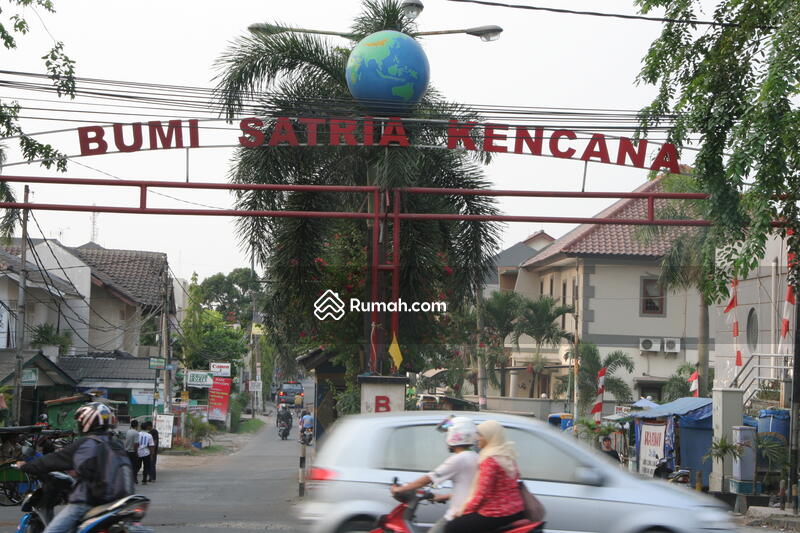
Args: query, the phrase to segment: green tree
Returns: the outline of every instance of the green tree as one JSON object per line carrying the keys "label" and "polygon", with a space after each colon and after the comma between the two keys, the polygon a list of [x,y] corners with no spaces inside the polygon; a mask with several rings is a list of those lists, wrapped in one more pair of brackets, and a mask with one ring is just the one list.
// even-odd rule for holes
{"label": "green tree", "polygon": [[[40,159],[42,165],[48,168],[54,166],[61,171],[65,171],[67,163],[66,155],[55,149],[50,145],[39,142],[25,132],[19,124],[20,105],[15,101],[7,102],[0,100],[0,138],[17,138],[23,156],[29,161]],[[0,40],[7,50],[18,49],[18,39],[29,32],[30,28],[24,15],[26,9],[34,10],[38,7],[50,12],[54,12],[54,3],[50,0],[5,0],[0,3]],[[52,48],[42,57],[48,76],[52,80],[59,96],[66,95],[74,98],[75,85],[74,72],[74,62],[65,54],[63,42],[55,42]],[[0,235],[8,237],[12,234],[18,215],[15,210],[5,210],[0,221]],[[15,202],[14,194],[7,182],[1,182],[0,187],[0,200],[7,202]],[[4,146],[0,144],[0,171],[5,160]]]}
{"label": "green tree", "polygon": [[[661,242],[669,242],[669,248],[661,259],[659,282],[666,290],[697,290],[699,294],[698,333],[698,369],[700,394],[704,396],[709,387],[709,308],[717,299],[721,290],[727,293],[727,289],[719,287],[717,281],[720,274],[712,229],[707,227],[685,228],[670,228],[659,226],[642,226],[637,231],[638,238],[646,243]],[[657,207],[657,216],[664,219],[687,220],[708,219],[711,215],[711,206],[706,200],[670,200]],[[702,192],[702,181],[695,175],[680,174],[661,175],[661,184],[666,192],[693,193]]]}
{"label": "green tree", "polygon": [[[618,350],[609,353],[605,357],[601,357],[597,347],[594,343],[579,342],[577,346],[577,354],[579,365],[577,385],[579,411],[585,413],[597,396],[597,376],[602,367],[606,367],[605,386],[606,392],[612,394],[618,402],[629,402],[632,398],[632,391],[628,384],[622,379],[614,374],[621,369],[631,374],[635,368],[632,358],[625,352]],[[574,373],[570,371],[567,375],[559,377],[556,389],[557,394],[563,394],[572,389]]]}
{"label": "green tree", "polygon": [[[692,139],[699,139],[699,148],[694,164],[699,188],[710,195],[708,213],[714,224],[703,244],[709,257],[718,248],[720,259],[730,265],[732,275],[741,278],[757,266],[764,253],[767,239],[773,233],[772,220],[781,220],[795,232],[788,239],[790,252],[800,253],[800,109],[797,96],[800,91],[800,2],[784,0],[718,0],[715,9],[706,12],[702,0],[635,0],[643,13],[656,10],[666,18],[676,20],[695,20],[705,12],[718,24],[698,30],[695,24],[665,22],[661,34],[650,46],[638,79],[641,83],[657,85],[658,93],[652,103],[640,112],[643,132],[667,122],[670,140],[682,146]],[[719,272],[713,279],[718,294],[724,294],[729,272]],[[794,265],[789,276],[797,284],[800,265]],[[779,233],[788,235],[784,227]]]}
{"label": "green tree", "polygon": [[227,274],[217,273],[203,280],[200,286],[202,291],[203,305],[220,313],[226,320],[239,323],[245,330],[252,320],[252,300],[253,294],[258,294],[261,290],[259,279],[251,269],[242,267],[233,270]]}
{"label": "green tree", "polygon": [[[510,357],[510,351],[505,348],[505,342],[515,329],[515,325],[528,299],[513,291],[495,291],[483,303],[482,310],[483,314],[484,332],[483,338],[487,347],[484,351],[486,359],[485,363],[490,380],[495,384],[499,384],[500,396],[506,396],[505,376]],[[496,374],[499,368],[499,380]]]}
{"label": "green tree", "polygon": [[244,333],[239,329],[235,329],[228,324],[220,313],[209,309],[204,309],[200,303],[201,290],[197,282],[197,277],[194,273],[188,290],[189,294],[189,304],[186,311],[186,315],[181,324],[181,332],[177,344],[177,349],[181,354],[182,361],[187,368],[194,369],[207,369],[209,361],[226,361],[235,362],[242,358],[247,351],[247,345]]}
{"label": "green tree", "polygon": [[541,352],[541,348],[548,345],[553,346],[558,346],[562,340],[572,341],[573,335],[562,328],[558,323],[560,318],[567,314],[574,313],[574,308],[570,305],[558,305],[552,297],[542,296],[536,300],[527,300],[523,302],[519,310],[519,315],[514,325],[512,339],[519,349],[519,340],[524,335],[531,337],[534,341],[535,347],[532,364],[534,376],[529,392],[529,397],[535,397],[535,376],[541,372],[546,364]]}
{"label": "green tree", "polygon": [[691,396],[690,384],[688,380],[695,371],[695,366],[691,364],[685,363],[678,367],[675,373],[670,376],[663,386],[662,391],[663,400],[667,402],[675,400],[679,398]]}
{"label": "green tree", "polygon": [[[415,25],[402,14],[399,0],[367,0],[352,27],[352,44],[334,43],[328,39],[301,33],[260,31],[237,39],[216,63],[220,70],[217,92],[230,120],[246,106],[263,117],[267,137],[274,130],[276,117],[320,116],[357,117],[371,114],[350,96],[344,72],[350,50],[356,41],[378,30],[393,29],[413,34]],[[236,183],[316,184],[325,185],[377,185],[382,189],[415,186],[479,189],[489,186],[480,163],[487,161],[486,154],[424,148],[445,142],[446,130],[441,124],[448,119],[475,120],[479,117],[463,106],[446,101],[436,90],[430,88],[419,104],[405,114],[415,119],[404,122],[411,147],[401,149],[373,146],[321,146],[310,149],[283,146],[243,148],[236,153],[230,179]],[[278,219],[248,217],[237,220],[241,242],[255,254],[271,282],[269,307],[282,310],[272,314],[271,326],[283,337],[278,350],[296,342],[302,332],[323,329],[336,329],[341,356],[357,364],[366,358],[365,320],[358,314],[351,324],[321,325],[310,312],[317,297],[330,286],[322,285],[337,271],[359,273],[349,281],[338,275],[339,287],[360,287],[359,297],[368,300],[366,274],[371,223],[346,219],[337,223],[317,218]],[[381,246],[380,254],[388,259],[399,252],[401,260],[401,298],[408,302],[447,299],[453,308],[471,301],[492,264],[491,258],[498,241],[498,225],[475,221],[402,221],[400,250],[392,250],[388,243]],[[237,197],[238,209],[368,211],[374,207],[360,195],[297,192],[243,191]],[[440,324],[424,314],[402,313],[399,339],[408,368],[420,369],[433,354],[445,352]],[[497,212],[493,199],[477,196],[404,195],[401,208],[404,212],[427,213],[487,214]],[[355,253],[345,254],[350,265],[329,260],[336,235],[347,235]],[[378,324],[376,334],[389,341],[387,327]],[[385,223],[383,235],[392,235],[391,223]],[[380,298],[386,300],[389,283],[382,287]],[[299,143],[307,141],[301,127]]]}

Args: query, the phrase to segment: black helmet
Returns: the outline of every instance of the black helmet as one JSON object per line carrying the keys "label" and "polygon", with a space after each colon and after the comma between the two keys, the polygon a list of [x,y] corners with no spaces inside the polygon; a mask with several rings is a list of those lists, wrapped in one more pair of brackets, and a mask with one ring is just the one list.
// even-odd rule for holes
{"label": "black helmet", "polygon": [[112,410],[106,405],[100,402],[91,402],[77,409],[75,413],[74,417],[77,422],[77,428],[80,433],[88,433],[99,430],[107,430],[116,425],[116,418]]}

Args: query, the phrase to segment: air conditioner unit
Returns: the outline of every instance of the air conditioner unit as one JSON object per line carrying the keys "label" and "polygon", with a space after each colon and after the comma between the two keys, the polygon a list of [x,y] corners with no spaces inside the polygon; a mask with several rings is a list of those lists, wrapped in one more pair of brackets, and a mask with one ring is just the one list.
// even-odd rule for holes
{"label": "air conditioner unit", "polygon": [[659,352],[661,349],[661,338],[639,338],[639,348],[641,351],[654,352]]}
{"label": "air conditioner unit", "polygon": [[679,353],[681,349],[681,338],[663,338],[664,347],[663,351],[666,353]]}

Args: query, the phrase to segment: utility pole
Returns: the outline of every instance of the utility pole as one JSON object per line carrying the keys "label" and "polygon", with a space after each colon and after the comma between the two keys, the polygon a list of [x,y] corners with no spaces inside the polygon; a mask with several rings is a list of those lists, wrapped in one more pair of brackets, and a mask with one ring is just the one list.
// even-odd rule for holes
{"label": "utility pole", "polygon": [[476,321],[477,331],[476,362],[478,366],[478,378],[479,410],[488,410],[487,397],[487,379],[485,363],[481,350],[482,350],[484,321],[483,320],[483,299],[482,290],[479,286],[476,296]]}
{"label": "utility pole", "polygon": [[170,292],[168,269],[168,265],[165,263],[163,275],[163,294],[164,292],[161,327],[161,357],[165,360],[164,383],[164,409],[165,413],[172,413],[172,408],[171,380],[172,372],[170,369],[171,359],[170,355],[171,351],[170,346],[169,323],[168,318],[170,310]]}
{"label": "utility pole", "polygon": [[790,441],[791,450],[789,480],[790,480],[789,493],[792,503],[792,507],[794,514],[798,514],[798,452],[798,439],[800,436],[798,418],[800,415],[800,299],[796,299],[799,287],[795,287],[794,332],[792,388],[791,406]]}
{"label": "utility pole", "polygon": [[[16,361],[14,377],[13,418],[15,425],[21,425],[22,383],[23,361],[23,352],[25,336],[26,314],[27,257],[28,235],[27,227],[29,211],[27,208],[23,210],[22,227],[21,266],[19,278],[19,284],[16,326]],[[24,204],[29,202],[29,188],[27,184],[24,188]]]}

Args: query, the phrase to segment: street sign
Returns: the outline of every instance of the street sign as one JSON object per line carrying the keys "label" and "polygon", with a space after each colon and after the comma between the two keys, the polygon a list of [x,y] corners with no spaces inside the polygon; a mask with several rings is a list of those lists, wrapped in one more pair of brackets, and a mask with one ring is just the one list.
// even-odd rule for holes
{"label": "street sign", "polygon": [[159,434],[159,448],[172,448],[172,436],[174,420],[174,416],[158,414],[155,417],[155,428]]}
{"label": "street sign", "polygon": [[176,369],[176,365],[174,364],[167,364],[169,365],[165,365],[165,370],[173,371]]}
{"label": "street sign", "polygon": [[151,357],[149,360],[149,369],[156,369],[160,370],[165,369],[166,362],[164,358],[156,357]]}
{"label": "street sign", "polygon": [[213,382],[213,373],[206,371],[187,371],[186,385],[189,387],[202,388],[210,388]]}
{"label": "street sign", "polygon": [[31,386],[36,387],[38,383],[38,368],[24,368],[22,371],[22,386]]}
{"label": "street sign", "polygon": [[189,391],[187,390],[183,390],[185,391],[181,391],[181,399],[184,401],[188,401],[189,399]]}
{"label": "street sign", "polygon": [[248,384],[248,390],[251,392],[258,392],[262,391],[263,382],[261,381],[254,381],[250,380]]}
{"label": "street sign", "polygon": [[231,373],[231,363],[227,362],[209,362],[209,369],[214,376],[221,377],[230,377]]}

